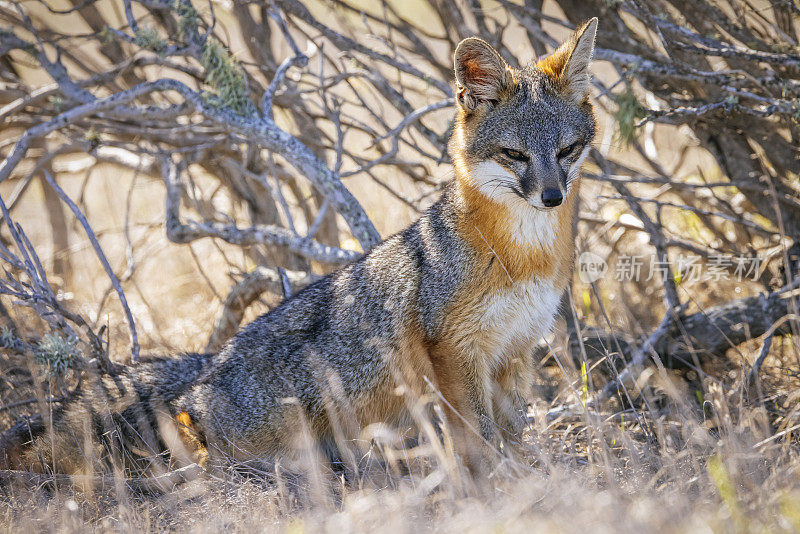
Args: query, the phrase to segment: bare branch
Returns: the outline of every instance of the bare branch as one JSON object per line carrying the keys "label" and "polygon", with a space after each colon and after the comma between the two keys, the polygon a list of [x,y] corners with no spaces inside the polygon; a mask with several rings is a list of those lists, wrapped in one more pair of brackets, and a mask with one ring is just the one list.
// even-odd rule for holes
{"label": "bare branch", "polygon": [[131,358],[133,362],[138,362],[140,349],[134,320],[126,299],[124,292],[116,275],[110,265],[90,225],[76,204],[69,198],[55,181],[49,173],[45,170],[44,175],[48,183],[70,209],[81,224],[89,239],[96,254],[112,284],[118,296],[125,315],[127,320],[130,334],[131,352]]}
{"label": "bare branch", "polygon": [[277,294],[283,294],[286,290],[285,285],[287,281],[291,292],[295,293],[313,281],[314,277],[306,273],[290,272],[283,271],[286,276],[285,281],[278,270],[263,267],[257,267],[233,287],[223,303],[223,308],[216,322],[205,349],[209,352],[218,351],[226,341],[235,334],[248,307],[263,293],[268,291]]}

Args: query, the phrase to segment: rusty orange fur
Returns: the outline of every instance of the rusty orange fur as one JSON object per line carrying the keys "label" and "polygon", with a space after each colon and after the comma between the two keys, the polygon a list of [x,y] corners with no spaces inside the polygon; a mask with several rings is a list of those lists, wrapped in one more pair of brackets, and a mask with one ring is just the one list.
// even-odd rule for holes
{"label": "rusty orange fur", "polygon": [[492,269],[496,282],[502,285],[510,285],[513,281],[526,280],[535,276],[546,278],[556,275],[565,275],[570,270],[567,259],[572,257],[571,229],[574,200],[577,194],[577,187],[573,187],[564,205],[560,207],[558,213],[555,243],[523,245],[514,239],[515,231],[508,222],[512,217],[507,206],[489,199],[466,179],[459,179],[459,187],[467,208],[460,224],[460,232],[475,249],[496,257],[497,263]]}
{"label": "rusty orange fur", "polygon": [[193,460],[201,467],[205,467],[209,458],[209,453],[202,437],[195,427],[190,415],[187,412],[183,411],[176,416],[178,434],[183,444],[193,456]]}

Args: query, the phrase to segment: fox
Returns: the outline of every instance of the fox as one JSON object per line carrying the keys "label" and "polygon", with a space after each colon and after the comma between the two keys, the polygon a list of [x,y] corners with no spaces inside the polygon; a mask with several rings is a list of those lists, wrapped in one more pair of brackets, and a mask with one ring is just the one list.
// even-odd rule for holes
{"label": "fox", "polygon": [[[355,436],[341,434],[376,423],[400,425],[410,421],[412,409],[408,399],[436,389],[443,400],[443,413],[458,454],[471,469],[483,464],[485,444],[519,435],[525,427],[528,396],[532,391],[534,345],[553,330],[562,297],[569,285],[574,263],[574,221],[583,163],[595,135],[596,123],[590,98],[590,71],[598,20],[593,18],[582,25],[552,53],[522,68],[511,67],[490,44],[474,36],[459,43],[454,54],[456,116],[448,148],[455,175],[440,197],[416,222],[372,248],[357,260],[307,286],[243,328],[216,353],[157,359],[131,366],[117,376],[99,377],[52,411],[48,421],[30,419],[19,422],[0,438],[0,462],[6,467],[34,469],[36,464],[66,471],[80,471],[88,454],[102,455],[102,451],[86,451],[88,432],[119,444],[146,443],[148,452],[176,441],[192,460],[204,465],[218,458],[245,460],[289,454],[302,434],[335,448]],[[157,428],[165,419],[174,422],[174,436],[148,436],[143,427]]]}

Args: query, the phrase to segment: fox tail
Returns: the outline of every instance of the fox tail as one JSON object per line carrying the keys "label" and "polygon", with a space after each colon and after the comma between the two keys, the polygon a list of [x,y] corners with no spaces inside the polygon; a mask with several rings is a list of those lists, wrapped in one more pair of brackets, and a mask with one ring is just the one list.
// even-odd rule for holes
{"label": "fox tail", "polygon": [[172,452],[176,434],[186,415],[174,413],[170,403],[184,393],[210,364],[212,354],[186,354],[178,358],[160,358],[126,368],[116,376],[104,375],[88,377],[81,388],[59,404],[54,404],[47,415],[39,414],[21,419],[0,435],[0,468],[42,471],[46,468],[61,473],[79,473],[94,467],[100,462],[122,463],[127,469],[151,467],[155,459],[162,458],[165,451]]}

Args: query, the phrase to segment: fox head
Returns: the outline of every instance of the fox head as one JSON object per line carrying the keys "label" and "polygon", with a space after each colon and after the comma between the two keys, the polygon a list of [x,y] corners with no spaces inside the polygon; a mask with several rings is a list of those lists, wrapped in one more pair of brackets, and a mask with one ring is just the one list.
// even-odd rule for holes
{"label": "fox head", "polygon": [[477,38],[464,39],[457,47],[454,58],[458,108],[456,126],[449,147],[459,178],[467,181],[489,199],[508,205],[528,206],[546,211],[561,205],[579,174],[580,168],[595,133],[595,121],[589,97],[590,79],[588,68],[592,58],[598,19],[593,18],[584,24],[552,54],[523,69],[514,69],[486,42]]}

